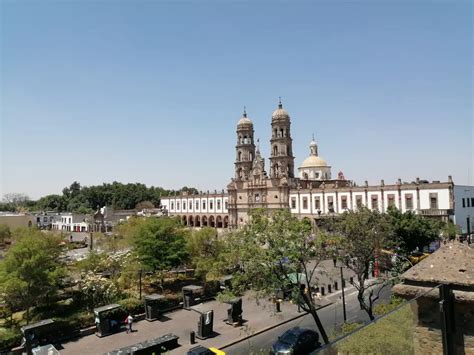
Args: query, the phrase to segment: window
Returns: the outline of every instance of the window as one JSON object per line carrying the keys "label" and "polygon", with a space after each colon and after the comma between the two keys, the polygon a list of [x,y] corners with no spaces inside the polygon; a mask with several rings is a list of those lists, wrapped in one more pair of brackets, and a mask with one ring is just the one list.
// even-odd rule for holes
{"label": "window", "polygon": [[314,202],[314,206],[316,210],[320,210],[321,208],[320,201],[320,197],[315,197]]}
{"label": "window", "polygon": [[259,194],[255,194],[255,201],[258,202],[260,201],[260,195]]}
{"label": "window", "polygon": [[471,198],[471,207],[474,207],[474,198]]}
{"label": "window", "polygon": [[357,197],[356,195],[356,206],[357,208],[361,208],[362,206],[362,196],[358,195]]}
{"label": "window", "polygon": [[296,198],[292,197],[291,200],[291,208],[294,209],[296,208]]}
{"label": "window", "polygon": [[221,209],[221,201],[219,200],[215,203],[217,204],[217,208],[218,210]]}
{"label": "window", "polygon": [[174,207],[174,202],[171,202],[171,208],[173,211]]}
{"label": "window", "polygon": [[395,206],[395,195],[393,194],[389,194],[387,195],[388,199],[388,207]]}
{"label": "window", "polygon": [[438,204],[437,193],[430,193],[430,209],[438,209]]}
{"label": "window", "polygon": [[467,199],[466,197],[467,207],[472,207],[470,205],[470,201],[468,197]]}
{"label": "window", "polygon": [[209,203],[209,207],[212,211],[213,207],[213,203],[212,199]]}
{"label": "window", "polygon": [[376,196],[372,196],[371,200],[372,206],[372,208],[373,210],[378,209],[378,197]]}
{"label": "window", "polygon": [[176,204],[177,207],[175,208],[180,209],[180,204],[178,201]]}
{"label": "window", "polygon": [[228,203],[229,202],[225,201],[225,206],[224,204],[226,211],[228,208]]}
{"label": "window", "polygon": [[195,210],[198,210],[199,208],[199,201],[196,201],[195,204]]}
{"label": "window", "polygon": [[315,178],[318,179],[319,179],[319,172],[316,172],[315,174]]}
{"label": "window", "polygon": [[40,217],[37,217],[37,223],[40,223]]}
{"label": "window", "polygon": [[334,212],[333,199],[332,195],[331,197],[330,195],[327,199],[328,204],[328,208],[329,212]]}
{"label": "window", "polygon": [[465,208],[466,207],[465,200],[463,197],[462,202],[462,207]]}
{"label": "window", "polygon": [[413,210],[413,195],[411,194],[406,194],[405,197],[405,205],[407,210]]}
{"label": "window", "polygon": [[342,196],[341,199],[341,208],[343,209],[347,209],[347,198],[346,196]]}
{"label": "window", "polygon": [[183,202],[183,210],[186,210],[186,202]]}
{"label": "window", "polygon": [[69,218],[69,223],[71,223],[71,219],[73,218]]}
{"label": "window", "polygon": [[307,197],[303,197],[302,204],[302,208],[304,209],[308,209],[308,199]]}
{"label": "window", "polygon": [[203,201],[202,204],[202,209],[206,209],[206,201]]}
{"label": "window", "polygon": [[48,218],[46,217],[44,217],[43,220],[46,224],[48,222]]}

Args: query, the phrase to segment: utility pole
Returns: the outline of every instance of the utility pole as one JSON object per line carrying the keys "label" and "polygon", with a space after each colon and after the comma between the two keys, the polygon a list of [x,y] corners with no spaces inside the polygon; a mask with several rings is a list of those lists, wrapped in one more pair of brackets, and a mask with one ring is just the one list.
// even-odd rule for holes
{"label": "utility pole", "polygon": [[140,268],[139,275],[139,298],[141,301],[142,297],[142,271]]}
{"label": "utility pole", "polygon": [[343,276],[343,267],[341,266],[340,268],[341,282],[342,295],[343,313],[344,323],[346,323],[347,319],[346,313],[345,296],[345,292],[344,287],[345,289],[345,284]]}

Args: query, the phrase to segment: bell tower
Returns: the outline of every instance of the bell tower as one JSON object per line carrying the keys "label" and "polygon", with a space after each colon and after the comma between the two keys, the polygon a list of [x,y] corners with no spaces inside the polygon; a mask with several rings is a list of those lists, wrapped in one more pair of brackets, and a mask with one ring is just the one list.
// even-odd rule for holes
{"label": "bell tower", "polygon": [[235,162],[235,176],[236,180],[246,180],[249,178],[252,168],[255,155],[254,132],[253,123],[247,116],[246,110],[244,106],[244,112],[242,117],[239,121],[237,127],[236,161]]}
{"label": "bell tower", "polygon": [[283,108],[280,97],[278,108],[273,112],[271,125],[272,129],[272,137],[270,141],[271,146],[270,165],[270,178],[279,178],[283,177],[292,178],[294,177],[294,159],[292,150],[291,125],[290,117],[287,111]]}

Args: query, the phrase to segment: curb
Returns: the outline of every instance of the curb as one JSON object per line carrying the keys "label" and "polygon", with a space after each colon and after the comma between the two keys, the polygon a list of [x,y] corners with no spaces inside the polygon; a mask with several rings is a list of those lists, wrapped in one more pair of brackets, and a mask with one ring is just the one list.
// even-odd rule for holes
{"label": "curb", "polygon": [[[259,330],[253,333],[242,338],[239,338],[232,341],[220,347],[220,349],[224,349],[251,338],[258,335],[263,333],[295,320],[303,317],[309,314],[311,314],[307,312],[301,312],[303,313],[296,315],[298,316],[293,317],[281,322],[267,327]],[[317,309],[317,311],[326,307],[330,306],[334,302],[329,302],[329,303]]]}

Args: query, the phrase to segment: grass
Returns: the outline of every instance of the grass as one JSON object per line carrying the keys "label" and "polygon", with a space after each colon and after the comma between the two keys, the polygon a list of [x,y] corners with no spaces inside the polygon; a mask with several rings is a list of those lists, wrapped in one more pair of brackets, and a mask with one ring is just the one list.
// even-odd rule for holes
{"label": "grass", "polygon": [[382,354],[386,355],[393,354],[413,354],[414,350],[413,345],[414,324],[415,320],[410,304],[406,305],[388,315],[350,335],[334,345],[338,354]]}

